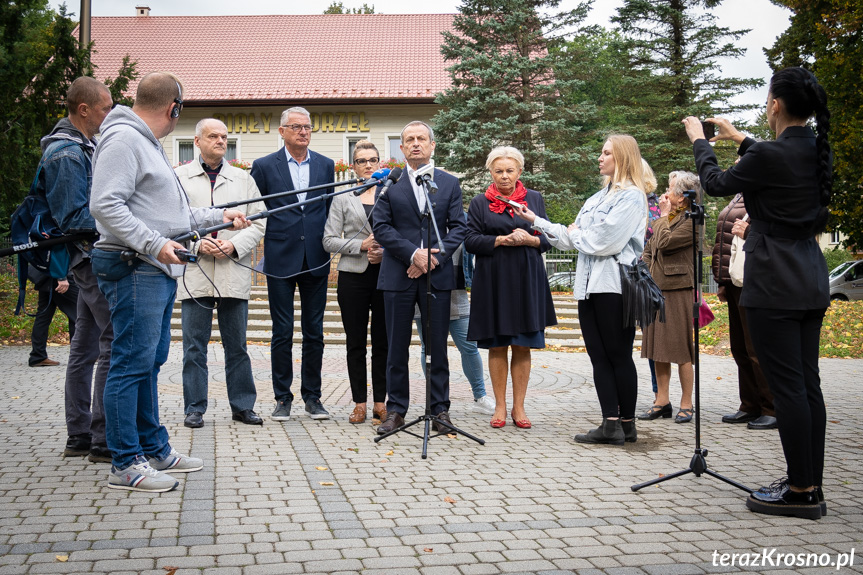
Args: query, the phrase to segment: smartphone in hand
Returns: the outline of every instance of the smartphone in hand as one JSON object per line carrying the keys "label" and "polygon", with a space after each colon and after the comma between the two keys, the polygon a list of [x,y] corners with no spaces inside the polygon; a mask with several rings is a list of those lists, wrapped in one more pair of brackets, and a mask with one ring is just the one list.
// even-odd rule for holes
{"label": "smartphone in hand", "polygon": [[716,125],[710,122],[702,121],[701,123],[702,127],[705,137],[708,141],[716,135]]}
{"label": "smartphone in hand", "polygon": [[521,210],[525,206],[517,202],[511,200],[501,195],[496,195],[494,198],[504,203],[517,210]]}

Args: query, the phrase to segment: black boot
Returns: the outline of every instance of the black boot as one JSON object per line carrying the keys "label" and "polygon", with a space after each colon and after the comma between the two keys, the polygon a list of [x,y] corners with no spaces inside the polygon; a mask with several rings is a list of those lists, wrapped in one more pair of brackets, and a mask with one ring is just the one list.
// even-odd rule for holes
{"label": "black boot", "polygon": [[621,423],[619,419],[612,420],[603,418],[602,423],[598,428],[590,431],[586,434],[580,434],[575,436],[575,441],[580,443],[603,444],[608,444],[621,446],[624,445],[625,435]]}
{"label": "black boot", "polygon": [[625,437],[625,442],[633,442],[633,443],[637,441],[637,435],[636,424],[634,419],[628,421],[624,420],[621,420],[621,424]]}

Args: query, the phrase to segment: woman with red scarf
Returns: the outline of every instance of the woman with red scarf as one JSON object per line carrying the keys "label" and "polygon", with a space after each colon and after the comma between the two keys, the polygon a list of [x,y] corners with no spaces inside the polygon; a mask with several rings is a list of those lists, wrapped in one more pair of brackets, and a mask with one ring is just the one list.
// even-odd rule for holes
{"label": "woman with red scarf", "polygon": [[[485,193],[472,199],[468,213],[468,229],[465,241],[466,250],[476,255],[471,297],[471,308],[468,339],[477,341],[478,347],[488,349],[488,364],[496,402],[495,413],[490,425],[495,428],[505,427],[507,417],[506,394],[508,372],[512,376],[513,404],[510,416],[518,428],[531,428],[524,406],[530,371],[530,350],[545,348],[544,328],[557,322],[542,256],[551,246],[546,238],[532,231],[529,224],[516,216],[510,203],[527,206],[530,210],[545,217],[544,201],[540,193],[525,188],[519,178],[524,166],[524,156],[514,147],[503,146],[492,149],[485,165],[490,172],[493,182]],[[511,364],[507,354],[512,348]]]}

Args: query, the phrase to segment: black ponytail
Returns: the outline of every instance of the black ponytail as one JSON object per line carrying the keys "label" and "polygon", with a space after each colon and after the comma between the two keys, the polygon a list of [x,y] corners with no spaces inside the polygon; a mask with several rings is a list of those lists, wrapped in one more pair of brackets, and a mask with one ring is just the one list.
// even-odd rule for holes
{"label": "black ponytail", "polygon": [[816,233],[824,232],[829,214],[828,208],[832,193],[832,159],[828,135],[830,127],[830,114],[828,109],[826,92],[811,72],[800,67],[782,69],[771,78],[770,92],[774,98],[778,98],[782,100],[789,115],[795,118],[806,119],[815,116],[816,147],[818,159],[819,200],[822,207],[816,219]]}

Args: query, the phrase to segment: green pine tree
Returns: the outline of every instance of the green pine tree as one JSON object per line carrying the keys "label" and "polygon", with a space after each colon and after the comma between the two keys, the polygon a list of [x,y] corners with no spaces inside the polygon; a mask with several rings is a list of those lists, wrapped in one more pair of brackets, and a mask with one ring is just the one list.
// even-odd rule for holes
{"label": "green pine tree", "polygon": [[[644,156],[654,169],[663,186],[665,174],[673,170],[695,170],[690,143],[681,124],[683,118],[692,114],[703,118],[731,114],[754,109],[756,105],[736,104],[730,100],[742,91],[762,87],[762,79],[726,77],[721,73],[720,58],[740,58],[746,51],[735,43],[749,30],[734,30],[718,26],[710,9],[720,4],[722,0],[625,0],[612,22],[618,24],[629,60],[628,70],[624,70],[624,85],[618,103],[623,121],[620,127],[638,139]],[[735,156],[732,146],[717,146],[720,163],[729,166]]]}
{"label": "green pine tree", "polygon": [[448,69],[452,78],[452,87],[437,96],[436,101],[443,108],[433,119],[437,143],[436,160],[448,169],[462,174],[462,183],[467,200],[483,190],[491,182],[484,164],[489,151],[497,145],[512,145],[525,155],[524,185],[543,193],[547,204],[556,200],[568,201],[572,190],[572,166],[582,151],[571,145],[583,117],[581,110],[572,108],[560,95],[573,89],[554,74],[561,53],[556,48],[575,32],[589,9],[589,1],[572,10],[550,14],[544,11],[557,9],[560,0],[465,0],[454,20],[455,33],[445,32],[441,50],[447,62],[452,63]]}
{"label": "green pine tree", "polygon": [[[58,120],[66,115],[65,96],[72,81],[81,75],[93,75],[90,53],[91,46],[81,47],[74,32],[76,23],[62,4],[58,13],[50,9],[48,0],[20,0],[0,4],[0,190],[0,235],[7,235],[9,230],[9,217],[29,191],[41,154],[40,139],[52,129]],[[127,58],[117,77],[107,83],[117,101],[115,91],[128,87],[128,81],[137,77],[133,63]]]}

